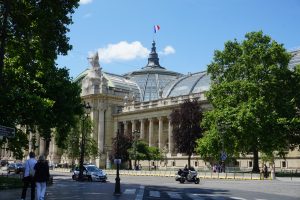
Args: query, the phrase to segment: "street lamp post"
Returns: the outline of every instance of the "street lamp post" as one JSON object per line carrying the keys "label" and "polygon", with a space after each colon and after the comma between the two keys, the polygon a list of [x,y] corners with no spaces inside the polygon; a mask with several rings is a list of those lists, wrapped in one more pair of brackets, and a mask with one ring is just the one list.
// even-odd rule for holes
{"label": "street lamp post", "polygon": [[83,169],[84,157],[85,147],[86,137],[85,139],[86,133],[85,133],[86,131],[85,122],[87,119],[91,110],[91,105],[90,107],[89,103],[84,102],[83,107],[85,112],[85,116],[83,117],[82,124],[81,134],[82,134],[80,146],[80,167],[79,178],[78,176],[79,181],[83,181]]}
{"label": "street lamp post", "polygon": [[116,148],[116,154],[115,163],[117,167],[116,172],[115,185],[115,189],[114,194],[117,195],[121,195],[120,183],[119,170],[121,161],[119,151],[119,129],[117,129],[116,146],[117,150]]}

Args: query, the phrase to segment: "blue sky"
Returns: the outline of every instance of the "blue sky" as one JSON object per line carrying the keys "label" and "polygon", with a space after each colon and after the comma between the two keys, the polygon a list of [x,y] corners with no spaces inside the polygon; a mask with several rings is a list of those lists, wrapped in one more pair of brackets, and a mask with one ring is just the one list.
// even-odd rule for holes
{"label": "blue sky", "polygon": [[[99,51],[100,63],[103,70],[111,73],[122,74],[140,69],[146,65],[153,38],[156,43],[161,65],[169,70],[187,74],[206,70],[208,64],[212,61],[214,50],[222,50],[226,41],[236,39],[240,41],[244,39],[244,33],[261,30],[278,42],[283,44],[288,51],[300,47],[300,0],[172,0],[81,0],[80,5],[73,15],[73,23],[69,28],[70,44],[74,46],[67,56],[59,56],[57,62],[58,66],[68,68],[73,79],[89,66],[87,58],[92,53]],[[160,25],[160,30],[154,35],[153,25]]]}

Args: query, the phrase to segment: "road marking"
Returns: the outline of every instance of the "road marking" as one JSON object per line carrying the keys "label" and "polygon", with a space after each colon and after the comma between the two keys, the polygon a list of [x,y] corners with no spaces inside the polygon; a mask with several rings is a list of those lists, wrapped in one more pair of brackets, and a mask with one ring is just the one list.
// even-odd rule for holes
{"label": "road marking", "polygon": [[137,195],[135,200],[142,200],[143,199],[144,191],[144,186],[140,186],[140,188]]}
{"label": "road marking", "polygon": [[265,199],[255,198],[255,200],[268,200],[266,199]]}
{"label": "road marking", "polygon": [[239,197],[229,197],[230,199],[241,200],[247,200],[247,199]]}
{"label": "road marking", "polygon": [[154,197],[160,197],[160,192],[158,191],[150,191],[149,194],[149,196]]}
{"label": "road marking", "polygon": [[220,197],[219,194],[187,194],[187,196],[188,196],[194,200],[204,200],[208,198],[206,197],[212,198],[210,199],[220,200],[224,200],[224,197]]}
{"label": "road marking", "polygon": [[136,190],[137,189],[125,189],[124,194],[135,194]]}
{"label": "road marking", "polygon": [[179,194],[177,193],[179,192],[173,192],[169,191],[169,193],[167,190],[167,194],[173,199],[182,199],[181,195]]}

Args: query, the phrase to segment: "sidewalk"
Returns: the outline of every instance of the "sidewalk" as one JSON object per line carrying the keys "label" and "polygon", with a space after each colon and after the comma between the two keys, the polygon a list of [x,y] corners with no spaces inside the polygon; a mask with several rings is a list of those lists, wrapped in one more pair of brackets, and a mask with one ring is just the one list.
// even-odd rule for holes
{"label": "sidewalk", "polygon": [[[102,200],[134,200],[136,197],[136,191],[132,192],[131,188],[137,188],[137,185],[129,185],[121,184],[121,190],[122,194],[118,196],[114,194],[114,190],[115,184],[112,182],[103,183],[95,182],[79,182],[68,179],[60,179],[54,178],[54,184],[50,186],[47,186],[46,195],[46,200],[59,200],[63,199],[82,200],[82,199],[89,200],[101,199]],[[16,200],[21,198],[22,187],[18,189],[0,190],[0,200]],[[28,188],[27,193],[26,200],[30,199],[30,188]]]}
{"label": "sidewalk", "polygon": [[[83,192],[80,196],[79,194],[74,194],[74,188],[67,193],[63,193],[57,192],[54,195],[53,190],[50,185],[50,187],[47,187],[47,190],[45,199],[48,200],[58,200],[65,199],[80,200],[84,199],[85,200],[93,200],[97,199],[106,200],[133,200],[137,197],[136,196],[135,194],[127,194],[129,193],[124,194],[124,193],[118,196],[108,193],[102,193],[96,192],[88,194],[84,193]],[[1,200],[20,200],[22,189],[14,189],[10,190],[0,191]],[[30,194],[30,190],[28,189],[27,193],[26,200],[30,200],[31,199]]]}
{"label": "sidewalk", "polygon": [[300,177],[276,177],[276,180],[280,181],[291,182],[300,182]]}

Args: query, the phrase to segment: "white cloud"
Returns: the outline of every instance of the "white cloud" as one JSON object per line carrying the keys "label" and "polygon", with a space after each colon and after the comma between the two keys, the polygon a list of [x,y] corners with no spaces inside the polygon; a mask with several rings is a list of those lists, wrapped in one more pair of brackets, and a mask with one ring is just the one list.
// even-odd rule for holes
{"label": "white cloud", "polygon": [[118,60],[133,60],[139,58],[144,58],[148,56],[149,52],[149,50],[142,45],[139,41],[135,41],[131,43],[129,43],[126,41],[122,41],[116,44],[108,44],[106,47],[98,49],[100,62],[103,61],[101,62],[109,63]]}
{"label": "white cloud", "polygon": [[92,3],[93,0],[80,0],[79,4],[83,4],[81,5]]}
{"label": "white cloud", "polygon": [[165,50],[161,53],[164,55],[174,54],[175,53],[175,49],[171,46],[167,46],[163,49]]}

